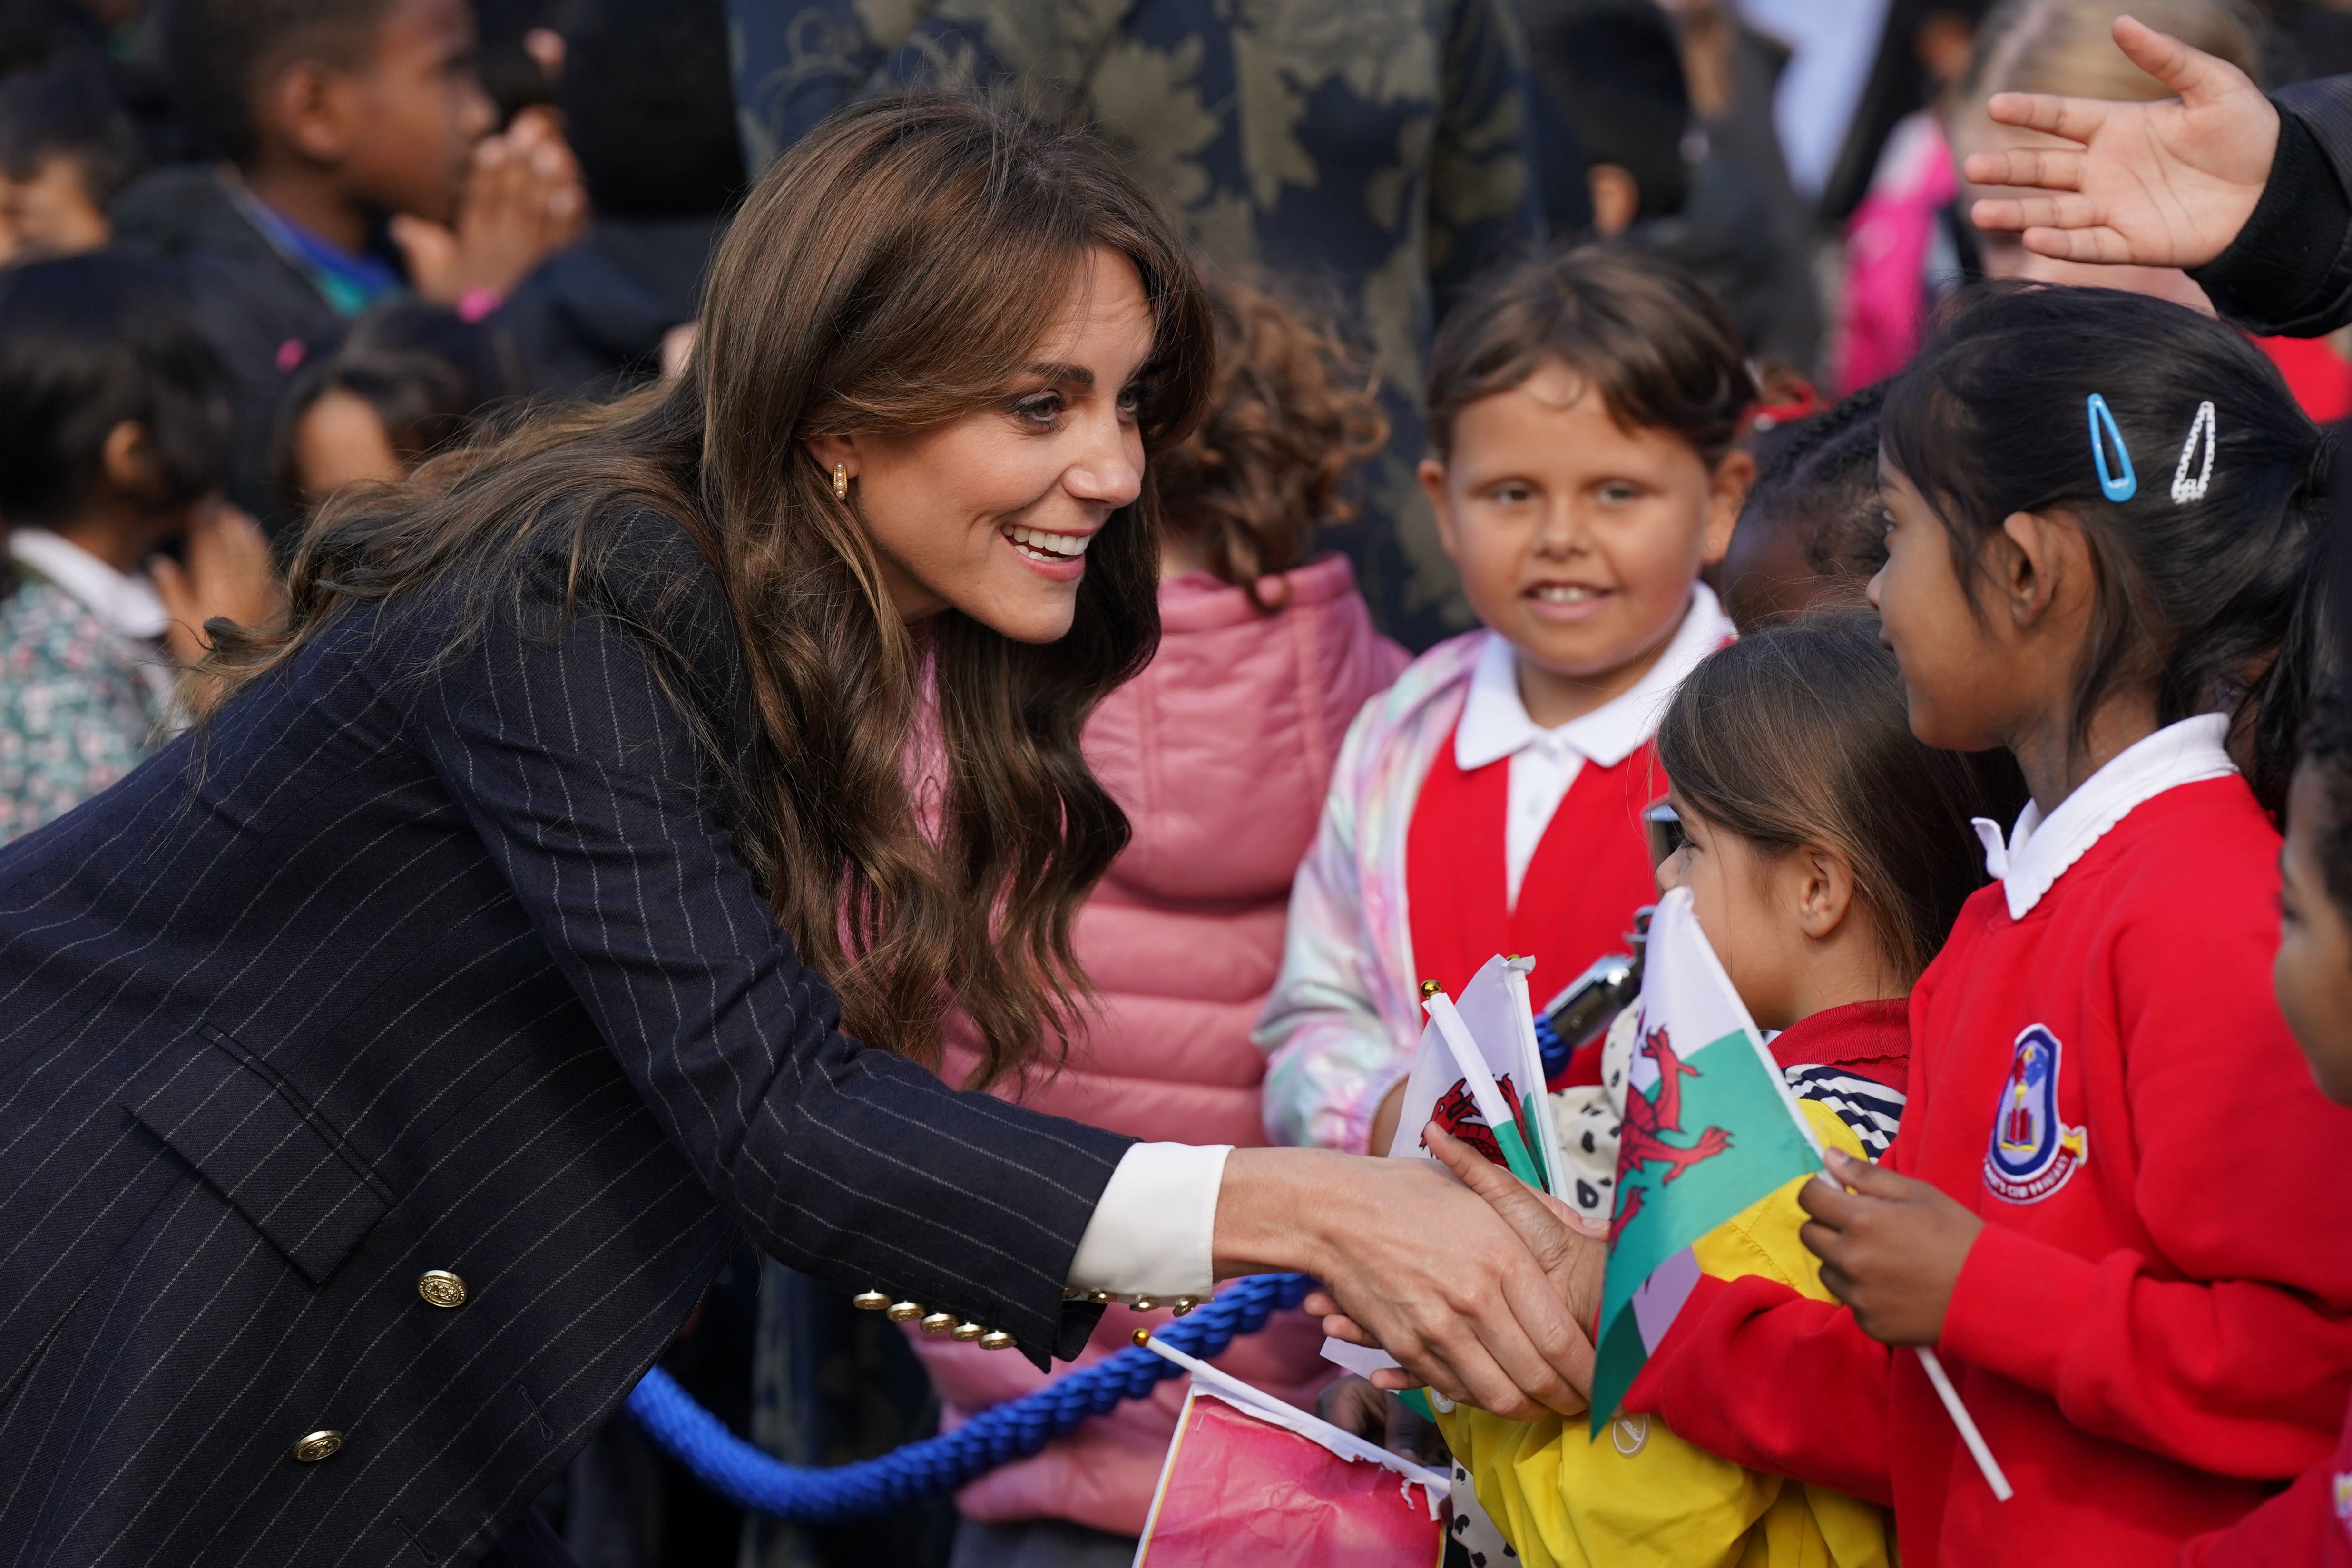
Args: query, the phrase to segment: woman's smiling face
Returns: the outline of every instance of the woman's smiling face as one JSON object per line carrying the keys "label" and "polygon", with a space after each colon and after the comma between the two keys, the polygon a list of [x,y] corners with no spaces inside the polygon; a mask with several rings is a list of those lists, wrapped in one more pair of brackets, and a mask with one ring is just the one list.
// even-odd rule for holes
{"label": "woman's smiling face", "polygon": [[810,445],[828,471],[841,462],[853,479],[853,503],[877,552],[893,605],[910,622],[950,606],[1015,641],[1049,643],[1069,631],[1090,542],[1140,494],[1144,459],[1137,378],[1152,350],[1153,319],[1137,268],[1120,252],[1097,248],[1076,267],[1064,309],[1035,347],[1029,368],[990,405],[920,431],[823,437]]}

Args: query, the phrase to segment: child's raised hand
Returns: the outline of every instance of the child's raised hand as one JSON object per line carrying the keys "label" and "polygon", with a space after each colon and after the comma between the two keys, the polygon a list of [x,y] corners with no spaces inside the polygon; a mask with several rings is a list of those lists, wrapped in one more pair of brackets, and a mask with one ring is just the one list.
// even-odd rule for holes
{"label": "child's raised hand", "polygon": [[575,158],[551,117],[525,110],[506,132],[485,138],[475,149],[454,229],[404,215],[392,221],[392,237],[402,248],[417,293],[442,303],[462,307],[470,296],[503,297],[547,256],[577,239],[588,216],[584,190]]}
{"label": "child's raised hand", "polygon": [[1938,1188],[1832,1150],[1826,1155],[1832,1177],[1810,1180],[1799,1190],[1798,1202],[1812,1219],[1800,1229],[1801,1239],[1820,1259],[1822,1286],[1852,1310],[1859,1325],[1873,1337],[1891,1345],[1934,1345],[1940,1337],[1946,1311],[1963,1265],[1984,1222]]}
{"label": "child's raised hand", "polygon": [[267,540],[251,517],[215,497],[200,504],[193,513],[184,545],[185,565],[162,555],[149,563],[150,576],[171,617],[165,638],[173,656],[184,665],[195,663],[210,647],[205,623],[217,617],[248,627],[264,624],[283,610],[285,601]]}

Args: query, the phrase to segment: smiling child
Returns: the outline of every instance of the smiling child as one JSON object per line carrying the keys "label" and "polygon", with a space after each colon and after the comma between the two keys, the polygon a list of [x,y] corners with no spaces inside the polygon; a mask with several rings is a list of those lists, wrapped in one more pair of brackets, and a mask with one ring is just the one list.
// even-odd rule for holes
{"label": "smiling child", "polygon": [[1317,840],[1295,881],[1283,970],[1255,1037],[1272,1055],[1264,1105],[1275,1141],[1381,1153],[1389,1144],[1421,1021],[1417,1001],[1424,978],[1455,991],[1498,951],[1534,955],[1538,991],[1566,985],[1595,958],[1614,949],[1654,887],[1640,812],[1661,790],[1651,738],[1681,678],[1732,632],[1699,571],[1724,555],[1754,464],[1731,440],[1754,389],[1735,326],[1700,285],[1670,264],[1601,247],[1522,262],[1470,297],[1438,333],[1429,386],[1431,455],[1420,470],[1480,629],[1432,648],[1359,716],[1342,750]]}

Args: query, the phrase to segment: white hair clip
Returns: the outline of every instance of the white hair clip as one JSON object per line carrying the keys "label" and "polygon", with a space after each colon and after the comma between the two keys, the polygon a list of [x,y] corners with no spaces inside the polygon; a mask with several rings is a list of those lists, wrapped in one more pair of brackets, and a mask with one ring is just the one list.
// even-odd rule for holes
{"label": "white hair clip", "polygon": [[[2204,499],[2212,473],[2217,438],[2215,408],[2211,400],[2201,401],[2181,453],[2170,489],[2171,499],[2179,505]],[[2199,450],[2200,433],[2202,437],[2202,464],[2194,480],[2189,478],[2189,465]]]}

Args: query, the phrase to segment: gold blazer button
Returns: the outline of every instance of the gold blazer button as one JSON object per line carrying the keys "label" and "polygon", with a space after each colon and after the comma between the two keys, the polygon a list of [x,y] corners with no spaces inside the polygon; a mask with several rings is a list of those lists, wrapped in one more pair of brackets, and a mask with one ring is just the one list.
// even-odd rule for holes
{"label": "gold blazer button", "polygon": [[428,1305],[442,1309],[456,1309],[463,1306],[468,1299],[468,1289],[465,1281],[454,1272],[434,1268],[421,1275],[416,1283],[417,1293]]}
{"label": "gold blazer button", "polygon": [[996,1330],[982,1335],[977,1342],[982,1350],[996,1351],[1013,1348],[1016,1342],[1014,1337],[1005,1331]]}
{"label": "gold blazer button", "polygon": [[950,1339],[959,1342],[971,1342],[980,1340],[988,1331],[982,1324],[967,1321],[955,1325],[950,1331]]}
{"label": "gold blazer button", "polygon": [[925,1315],[925,1309],[917,1303],[903,1300],[889,1304],[886,1310],[886,1317],[890,1322],[900,1323],[918,1320]]}
{"label": "gold blazer button", "polygon": [[881,1311],[891,1306],[892,1298],[881,1292],[868,1289],[853,1297],[853,1306],[858,1310],[867,1311]]}
{"label": "gold blazer button", "polygon": [[922,1331],[934,1334],[949,1332],[956,1327],[957,1320],[953,1314],[943,1312],[928,1314],[920,1320],[919,1326]]}
{"label": "gold blazer button", "polygon": [[332,1429],[321,1429],[306,1435],[295,1444],[290,1451],[291,1458],[299,1463],[315,1463],[331,1458],[339,1452],[345,1440],[343,1432]]}

